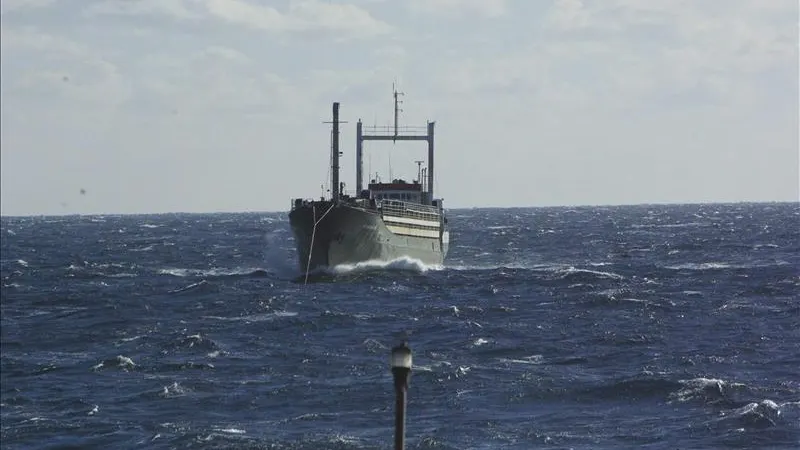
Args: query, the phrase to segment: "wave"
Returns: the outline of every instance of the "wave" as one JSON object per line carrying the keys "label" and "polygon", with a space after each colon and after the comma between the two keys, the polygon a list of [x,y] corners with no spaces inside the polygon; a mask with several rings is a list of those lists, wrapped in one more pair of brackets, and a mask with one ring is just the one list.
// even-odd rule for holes
{"label": "wave", "polygon": [[623,276],[612,272],[587,269],[582,269],[571,266],[554,271],[556,278],[564,280],[575,278],[583,279],[584,278],[604,278],[606,279],[621,280],[625,278]]}
{"label": "wave", "polygon": [[[523,272],[532,272],[541,274],[541,278],[551,280],[566,281],[570,281],[572,285],[581,286],[588,282],[602,280],[613,280],[617,281],[626,279],[622,275],[609,271],[596,270],[576,267],[571,265],[559,264],[496,264],[472,266],[445,266],[447,270],[462,272],[478,271]],[[599,263],[588,263],[594,267],[600,267]]]}
{"label": "wave", "polygon": [[506,270],[536,270],[541,267],[549,267],[547,266],[533,266],[528,264],[514,263],[487,263],[489,264],[466,265],[455,265],[445,264],[443,267],[444,270],[455,271],[483,271]]}
{"label": "wave", "polygon": [[725,381],[720,379],[699,377],[686,380],[679,380],[680,385],[680,389],[670,394],[670,400],[682,403],[693,401],[698,401],[710,405],[720,405],[734,407],[738,406],[742,403],[737,403],[737,398],[746,393],[749,388],[744,384]]}
{"label": "wave", "polygon": [[713,262],[691,263],[684,263],[673,265],[664,266],[665,269],[672,270],[704,271],[715,270],[740,269],[751,269],[764,268],[789,265],[789,262],[781,260],[774,260],[776,261],[764,262],[758,262],[746,264],[737,264],[725,262]]}
{"label": "wave", "polygon": [[713,225],[709,222],[685,222],[683,223],[661,224],[634,224],[629,227],[636,229],[639,228],[691,228],[708,227]]}
{"label": "wave", "polygon": [[244,268],[230,269],[222,268],[200,269],[176,268],[163,268],[157,272],[162,275],[168,275],[178,277],[192,277],[213,278],[260,277],[269,276],[268,272],[264,269],[258,268]]}
{"label": "wave", "polygon": [[402,257],[389,261],[379,261],[373,260],[351,264],[345,264],[334,266],[331,270],[337,274],[344,274],[358,272],[391,270],[398,271],[411,271],[419,273],[424,273],[430,270],[442,270],[442,265],[429,265],[417,259],[406,257]]}
{"label": "wave", "polygon": [[[436,271],[443,270],[443,266],[439,265],[430,265],[425,263],[420,260],[408,257],[401,257],[390,261],[376,260],[370,260],[353,264],[342,264],[331,267],[327,266],[323,266],[315,269],[308,272],[308,281],[321,281],[334,277],[380,272],[409,272],[419,274],[423,274],[429,271]],[[299,276],[296,280],[302,282],[306,280],[305,274]]]}
{"label": "wave", "polygon": [[175,289],[168,292],[172,294],[185,293],[190,292],[195,293],[199,291],[202,292],[216,292],[217,288],[207,281],[204,279],[198,282],[190,284],[181,288]]}
{"label": "wave", "polygon": [[739,408],[734,409],[733,411],[721,413],[720,421],[736,421],[738,426],[746,426],[760,428],[772,427],[778,425],[783,407],[789,403],[780,405],[770,399],[766,399],[759,402],[751,402]]}
{"label": "wave", "polygon": [[536,354],[538,355],[533,355],[525,357],[519,358],[500,358],[499,361],[505,363],[511,363],[529,365],[539,365],[543,364],[544,360],[542,355]]}
{"label": "wave", "polygon": [[107,368],[118,368],[125,371],[129,371],[135,369],[137,366],[132,359],[123,355],[119,355],[115,358],[106,359],[91,367],[91,371],[96,371]]}
{"label": "wave", "polygon": [[658,376],[654,376],[649,375],[641,375],[615,380],[607,384],[583,389],[579,391],[579,397],[604,400],[615,400],[622,399],[639,400],[647,398],[661,398],[668,397],[681,387],[681,383]]}
{"label": "wave", "polygon": [[221,321],[240,321],[248,323],[270,321],[280,318],[289,317],[294,317],[298,315],[298,312],[284,311],[274,311],[276,312],[261,313],[238,316],[202,316],[204,318]]}
{"label": "wave", "polygon": [[664,268],[671,270],[692,270],[699,271],[710,270],[727,269],[732,267],[728,263],[715,262],[705,262],[703,263],[684,263],[675,265],[665,266]]}
{"label": "wave", "polygon": [[133,263],[123,263],[119,262],[101,263],[85,261],[75,263],[71,264],[65,268],[66,273],[65,276],[70,278],[81,279],[108,278],[129,278],[138,276],[137,271],[139,267]]}
{"label": "wave", "polygon": [[[228,353],[219,342],[199,334],[177,336],[171,341],[164,342],[161,351],[161,355],[170,355],[170,358],[176,358],[187,357],[190,355],[214,358]],[[199,367],[205,369],[214,367],[210,365],[204,363],[197,365],[190,361],[177,361],[177,364],[173,359],[171,367],[172,370],[178,369],[197,368]]]}

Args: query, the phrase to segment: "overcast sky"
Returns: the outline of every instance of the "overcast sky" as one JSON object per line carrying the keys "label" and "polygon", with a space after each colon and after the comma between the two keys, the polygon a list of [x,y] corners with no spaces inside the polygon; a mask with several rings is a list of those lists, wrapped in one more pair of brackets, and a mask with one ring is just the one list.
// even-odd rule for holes
{"label": "overcast sky", "polygon": [[[436,191],[448,207],[798,200],[798,0],[135,0],[0,0],[2,19],[2,121],[0,206],[4,215],[98,213],[249,211],[288,210],[291,198],[319,196],[328,171],[331,103],[341,101],[343,182],[354,188],[355,121],[360,117],[368,124],[388,124],[392,117],[392,82],[405,92],[401,123],[413,126],[436,120]],[[413,179],[426,152],[424,143],[366,143],[365,168],[388,177],[390,159],[393,176]]]}

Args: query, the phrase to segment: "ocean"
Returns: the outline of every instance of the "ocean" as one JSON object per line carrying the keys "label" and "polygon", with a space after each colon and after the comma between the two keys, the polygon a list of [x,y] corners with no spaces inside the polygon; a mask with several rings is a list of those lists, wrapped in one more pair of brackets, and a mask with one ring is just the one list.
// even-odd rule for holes
{"label": "ocean", "polygon": [[800,204],[794,203],[727,204],[450,210],[451,250],[443,267],[430,267],[411,260],[335,268],[303,277],[285,213],[193,214],[2,217],[0,404],[0,445],[4,449],[184,449],[388,449],[393,447],[394,394],[389,362],[390,348],[407,339],[415,359],[408,392],[406,447],[410,449],[644,449],[800,448]]}

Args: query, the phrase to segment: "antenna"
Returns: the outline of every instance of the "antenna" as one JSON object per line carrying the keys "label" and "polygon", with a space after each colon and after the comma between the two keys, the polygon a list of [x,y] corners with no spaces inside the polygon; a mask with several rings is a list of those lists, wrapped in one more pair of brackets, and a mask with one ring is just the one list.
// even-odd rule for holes
{"label": "antenna", "polygon": [[402,112],[403,110],[399,108],[399,104],[403,103],[400,99],[399,101],[397,97],[405,94],[397,91],[395,83],[393,83],[394,112],[394,133],[393,144],[398,136],[398,124],[399,112]]}
{"label": "antenna", "polygon": [[418,173],[417,182],[421,184],[422,172],[421,166],[424,161],[422,160],[416,160],[414,161],[418,166]]}

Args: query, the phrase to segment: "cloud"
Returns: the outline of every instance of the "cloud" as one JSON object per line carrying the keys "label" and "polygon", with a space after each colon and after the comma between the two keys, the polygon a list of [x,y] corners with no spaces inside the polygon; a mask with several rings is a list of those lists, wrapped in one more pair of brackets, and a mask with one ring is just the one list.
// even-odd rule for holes
{"label": "cloud", "polygon": [[[100,0],[87,3],[2,1],[3,11],[1,74],[3,120],[3,212],[45,210],[53,205],[28,192],[31,185],[57,192],[70,187],[75,177],[95,181],[92,193],[109,192],[95,210],[205,210],[238,208],[285,209],[287,195],[317,195],[327,169],[329,102],[342,101],[343,115],[343,179],[352,181],[354,120],[383,124],[391,120],[391,85],[396,79],[405,94],[401,122],[411,125],[437,120],[437,188],[453,207],[483,204],[550,204],[710,199],[785,198],[797,190],[797,4],[793,1],[562,0],[550,2],[323,0],[258,1],[254,0]],[[392,161],[393,170],[416,174],[414,148]],[[508,184],[502,190],[463,179],[466,172],[474,179],[493,179],[501,172]],[[385,150],[370,152],[373,168],[383,169],[394,146],[387,144]],[[741,180],[756,179],[760,186],[749,188]],[[210,187],[207,173],[221,181]],[[288,174],[286,167],[304,168]]]}
{"label": "cloud", "polygon": [[67,55],[71,57],[87,56],[90,52],[86,46],[67,39],[61,39],[46,33],[40,32],[36,29],[32,27],[25,27],[5,26],[0,29],[0,44],[9,50],[18,49],[24,49],[43,53],[47,55]]}
{"label": "cloud", "polygon": [[507,10],[506,0],[410,0],[408,4],[410,9],[415,13],[445,15],[446,16],[457,16],[466,13],[471,13],[486,17],[498,17],[506,14]]}
{"label": "cloud", "polygon": [[2,0],[0,3],[0,13],[4,14],[13,11],[18,11],[28,9],[33,9],[46,7],[52,5],[57,0]]}
{"label": "cloud", "polygon": [[[796,60],[797,48],[787,27],[776,28],[770,16],[760,11],[761,2],[755,3],[743,0],[731,0],[727,2],[677,2],[665,0],[642,1],[626,0],[557,0],[547,13],[544,24],[546,53],[553,56],[557,66],[568,60],[583,60],[587,68],[591,67],[595,83],[605,85],[615,93],[645,101],[652,100],[653,93],[703,92],[720,101],[735,101],[737,97],[747,97],[755,86],[748,84],[748,76],[785,66],[788,61]],[[788,1],[771,3],[773,13],[791,14],[797,8]]]}
{"label": "cloud", "polygon": [[224,20],[233,24],[244,25],[263,30],[275,32],[294,31],[299,31],[301,27],[300,22],[293,17],[281,13],[275,8],[264,6],[258,6],[242,0],[206,0],[205,5],[209,13],[219,19]]}
{"label": "cloud", "polygon": [[255,64],[250,57],[237,50],[217,45],[212,45],[201,50],[177,57],[168,53],[154,53],[143,57],[136,65],[136,71],[150,76],[138,78],[135,84],[139,104],[148,108],[145,113],[159,115],[178,114],[182,117],[211,117],[223,114],[261,114],[274,108],[280,96],[287,88],[283,79]]}
{"label": "cloud", "polygon": [[200,13],[196,10],[196,2],[184,0],[101,0],[88,6],[84,12],[88,17],[106,15],[113,16],[140,15],[165,16],[177,19],[193,20],[201,17]]}
{"label": "cloud", "polygon": [[252,62],[252,58],[237,50],[223,46],[213,45],[205,49],[200,56],[200,59],[204,59],[204,57],[220,60],[223,62],[229,62],[239,64],[247,64]]}
{"label": "cloud", "polygon": [[602,25],[602,22],[589,22],[592,18],[590,12],[586,10],[581,0],[556,0],[545,16],[546,25],[557,30],[573,30],[582,29]]}
{"label": "cloud", "polygon": [[372,17],[366,10],[351,4],[331,4],[313,0],[291,2],[287,12],[282,13],[272,7],[260,6],[241,0],[206,0],[206,6],[212,15],[235,24],[245,25],[258,29],[274,32],[303,32],[324,31],[333,33],[343,37],[366,37],[391,32],[391,26]]}
{"label": "cloud", "polygon": [[60,97],[67,102],[91,103],[95,106],[115,107],[129,100],[131,93],[117,66],[88,47],[72,40],[42,32],[30,27],[14,27],[4,26],[0,32],[0,45],[2,49],[3,71],[2,83],[6,101],[14,102],[18,98],[24,97],[44,104],[52,102],[53,96]]}
{"label": "cloud", "polygon": [[335,4],[323,2],[318,0],[292,1],[288,15],[300,22],[305,29],[312,30],[318,28],[332,32],[343,32],[355,36],[372,36],[390,32],[393,28],[388,24],[378,20],[371,16],[369,12],[355,5],[340,3]]}
{"label": "cloud", "polygon": [[330,3],[319,0],[296,0],[290,1],[285,11],[248,0],[106,0],[88,7],[85,14],[92,15],[158,15],[184,20],[212,20],[237,26],[245,26],[251,29],[273,33],[309,33],[320,32],[329,33],[340,39],[369,37],[392,32],[392,26],[371,16],[368,11],[354,4]]}

